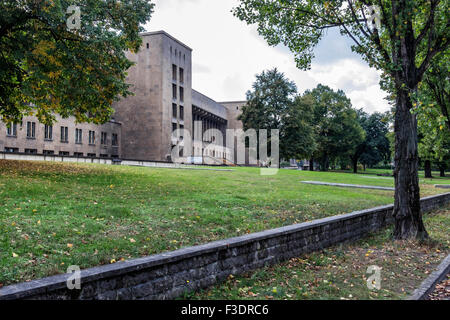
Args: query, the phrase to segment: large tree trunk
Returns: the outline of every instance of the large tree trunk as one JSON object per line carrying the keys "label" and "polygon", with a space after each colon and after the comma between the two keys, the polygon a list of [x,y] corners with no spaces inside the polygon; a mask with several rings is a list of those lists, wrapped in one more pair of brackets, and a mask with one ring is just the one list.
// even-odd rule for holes
{"label": "large tree trunk", "polygon": [[396,105],[395,120],[395,167],[394,171],[395,183],[395,201],[393,215],[395,220],[394,239],[418,238],[422,239],[428,237],[423,223],[420,205],[420,193],[418,175],[417,123],[416,117],[409,111],[412,107],[410,98],[405,90],[398,90]]}
{"label": "large tree trunk", "polygon": [[320,171],[328,171],[329,166],[329,162],[328,155],[326,155],[322,157],[320,161],[321,166]]}
{"label": "large tree trunk", "polygon": [[439,166],[440,173],[440,177],[445,177],[445,166],[441,164]]}
{"label": "large tree trunk", "polygon": [[314,171],[314,158],[311,158],[309,162],[309,169],[310,171]]}
{"label": "large tree trunk", "polygon": [[432,176],[431,161],[429,160],[425,160],[424,170],[425,172],[425,178],[432,178]]}
{"label": "large tree trunk", "polygon": [[357,167],[357,160],[353,160],[352,158],[353,168],[353,173],[357,173],[358,168]]}

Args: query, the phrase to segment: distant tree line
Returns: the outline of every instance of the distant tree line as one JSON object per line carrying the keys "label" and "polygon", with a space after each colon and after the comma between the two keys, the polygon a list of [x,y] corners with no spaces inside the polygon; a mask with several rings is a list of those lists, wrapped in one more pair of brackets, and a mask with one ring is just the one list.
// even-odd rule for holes
{"label": "distant tree line", "polygon": [[390,119],[388,113],[374,113],[369,115],[361,109],[359,110],[353,108],[350,100],[342,90],[335,91],[328,87],[320,84],[312,90],[308,90],[302,94],[298,94],[296,85],[275,68],[258,74],[251,90],[247,92],[247,103],[243,108],[239,118],[243,123],[245,131],[251,128],[258,130],[263,129],[280,129],[280,159],[310,159],[310,170],[314,170],[314,162],[320,163],[320,170],[325,171],[338,165],[342,167],[352,166],[356,174],[359,163],[365,166],[373,166],[381,162],[388,165],[391,160],[391,151],[388,136]]}

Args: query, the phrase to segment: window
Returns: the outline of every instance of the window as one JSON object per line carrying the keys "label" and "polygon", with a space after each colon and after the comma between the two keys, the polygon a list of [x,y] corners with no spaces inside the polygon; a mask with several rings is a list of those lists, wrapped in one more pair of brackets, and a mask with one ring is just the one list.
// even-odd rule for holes
{"label": "window", "polygon": [[60,130],[61,132],[60,137],[60,141],[63,142],[67,143],[68,141],[68,127],[61,126]]}
{"label": "window", "polygon": [[24,153],[25,152],[27,154],[37,154],[37,149],[25,149]]}
{"label": "window", "polygon": [[180,87],[180,101],[183,102],[184,100],[184,88],[182,87]]}
{"label": "window", "polygon": [[84,154],[83,153],[75,152],[74,151],[74,156],[79,158],[84,156]]}
{"label": "window", "polygon": [[35,139],[35,122],[27,122],[27,138],[30,139]]}
{"label": "window", "polygon": [[147,49],[149,49],[149,43],[147,43],[146,46]]}
{"label": "window", "polygon": [[177,98],[177,86],[174,84],[172,84],[173,95],[173,99],[176,100]]}
{"label": "window", "polygon": [[82,143],[82,129],[76,129],[75,132],[75,143],[80,144]]}
{"label": "window", "polygon": [[60,151],[59,154],[61,156],[69,156],[70,155],[69,152],[64,151]]}
{"label": "window", "polygon": [[112,135],[112,146],[118,146],[118,135],[114,133]]}
{"label": "window", "polygon": [[90,129],[89,134],[89,144],[91,145],[95,145],[95,131],[91,131]]}
{"label": "window", "polygon": [[43,150],[43,154],[46,155],[54,155],[54,151],[50,150]]}
{"label": "window", "polygon": [[20,149],[16,148],[5,147],[4,151],[7,153],[17,153],[20,151],[18,150]]}
{"label": "window", "polygon": [[181,132],[179,138],[181,140],[185,139],[184,138],[183,133],[184,135],[184,125],[180,125],[180,128]]}
{"label": "window", "polygon": [[176,131],[177,129],[177,123],[172,123],[172,132]]}
{"label": "window", "polygon": [[103,158],[108,158],[108,154],[100,154],[100,157]]}
{"label": "window", "polygon": [[9,124],[9,126],[7,128],[7,136],[16,137],[17,137],[17,124],[13,123],[14,124]]}
{"label": "window", "polygon": [[44,139],[47,140],[53,140],[53,127],[51,126],[45,125],[44,129],[45,133]]}
{"label": "window", "polygon": [[102,132],[101,135],[101,143],[102,145],[106,145],[107,143],[107,134],[106,132]]}
{"label": "window", "polygon": [[182,68],[179,69],[180,83],[184,83],[184,69]]}
{"label": "window", "polygon": [[94,153],[88,153],[87,156],[91,158],[95,158],[96,156],[96,154]]}
{"label": "window", "polygon": [[172,110],[173,118],[177,118],[177,105],[175,104],[172,105]]}
{"label": "window", "polygon": [[183,120],[184,120],[184,107],[182,106],[180,106],[180,119]]}
{"label": "window", "polygon": [[172,67],[172,78],[175,82],[177,79],[177,66],[173,64]]}

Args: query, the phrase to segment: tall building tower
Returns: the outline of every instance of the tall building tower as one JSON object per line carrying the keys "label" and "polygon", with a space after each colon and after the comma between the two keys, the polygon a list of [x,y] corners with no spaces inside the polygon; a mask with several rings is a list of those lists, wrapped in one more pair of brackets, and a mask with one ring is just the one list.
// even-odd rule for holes
{"label": "tall building tower", "polygon": [[115,111],[114,118],[118,121],[128,124],[122,127],[122,157],[126,159],[163,161],[170,160],[172,145],[176,142],[171,139],[172,131],[177,128],[186,129],[192,132],[192,49],[163,31],[142,33],[143,42],[141,49],[137,54],[127,53],[128,59],[136,63],[129,71],[127,81],[131,84],[130,91],[134,92],[134,95],[113,104]]}

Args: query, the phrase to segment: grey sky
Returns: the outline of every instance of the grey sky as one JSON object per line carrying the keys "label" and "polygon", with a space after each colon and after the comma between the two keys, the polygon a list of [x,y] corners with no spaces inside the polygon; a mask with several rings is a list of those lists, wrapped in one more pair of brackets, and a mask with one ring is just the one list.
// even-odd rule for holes
{"label": "grey sky", "polygon": [[316,49],[311,71],[302,71],[296,68],[293,54],[285,47],[269,47],[262,37],[257,34],[255,26],[249,26],[232,15],[230,11],[239,2],[235,0],[156,0],[155,12],[151,20],[146,26],[147,31],[164,30],[193,48],[193,88],[218,101],[244,100],[246,91],[250,89],[256,74],[266,69],[276,67],[290,79],[296,82],[300,92],[314,88],[319,82],[335,89],[342,89],[352,101],[355,108],[363,108],[368,112],[389,110],[388,102],[383,99],[386,94],[379,89],[379,72],[369,68],[365,62],[350,49],[351,40],[341,36],[338,31],[330,30]]}

